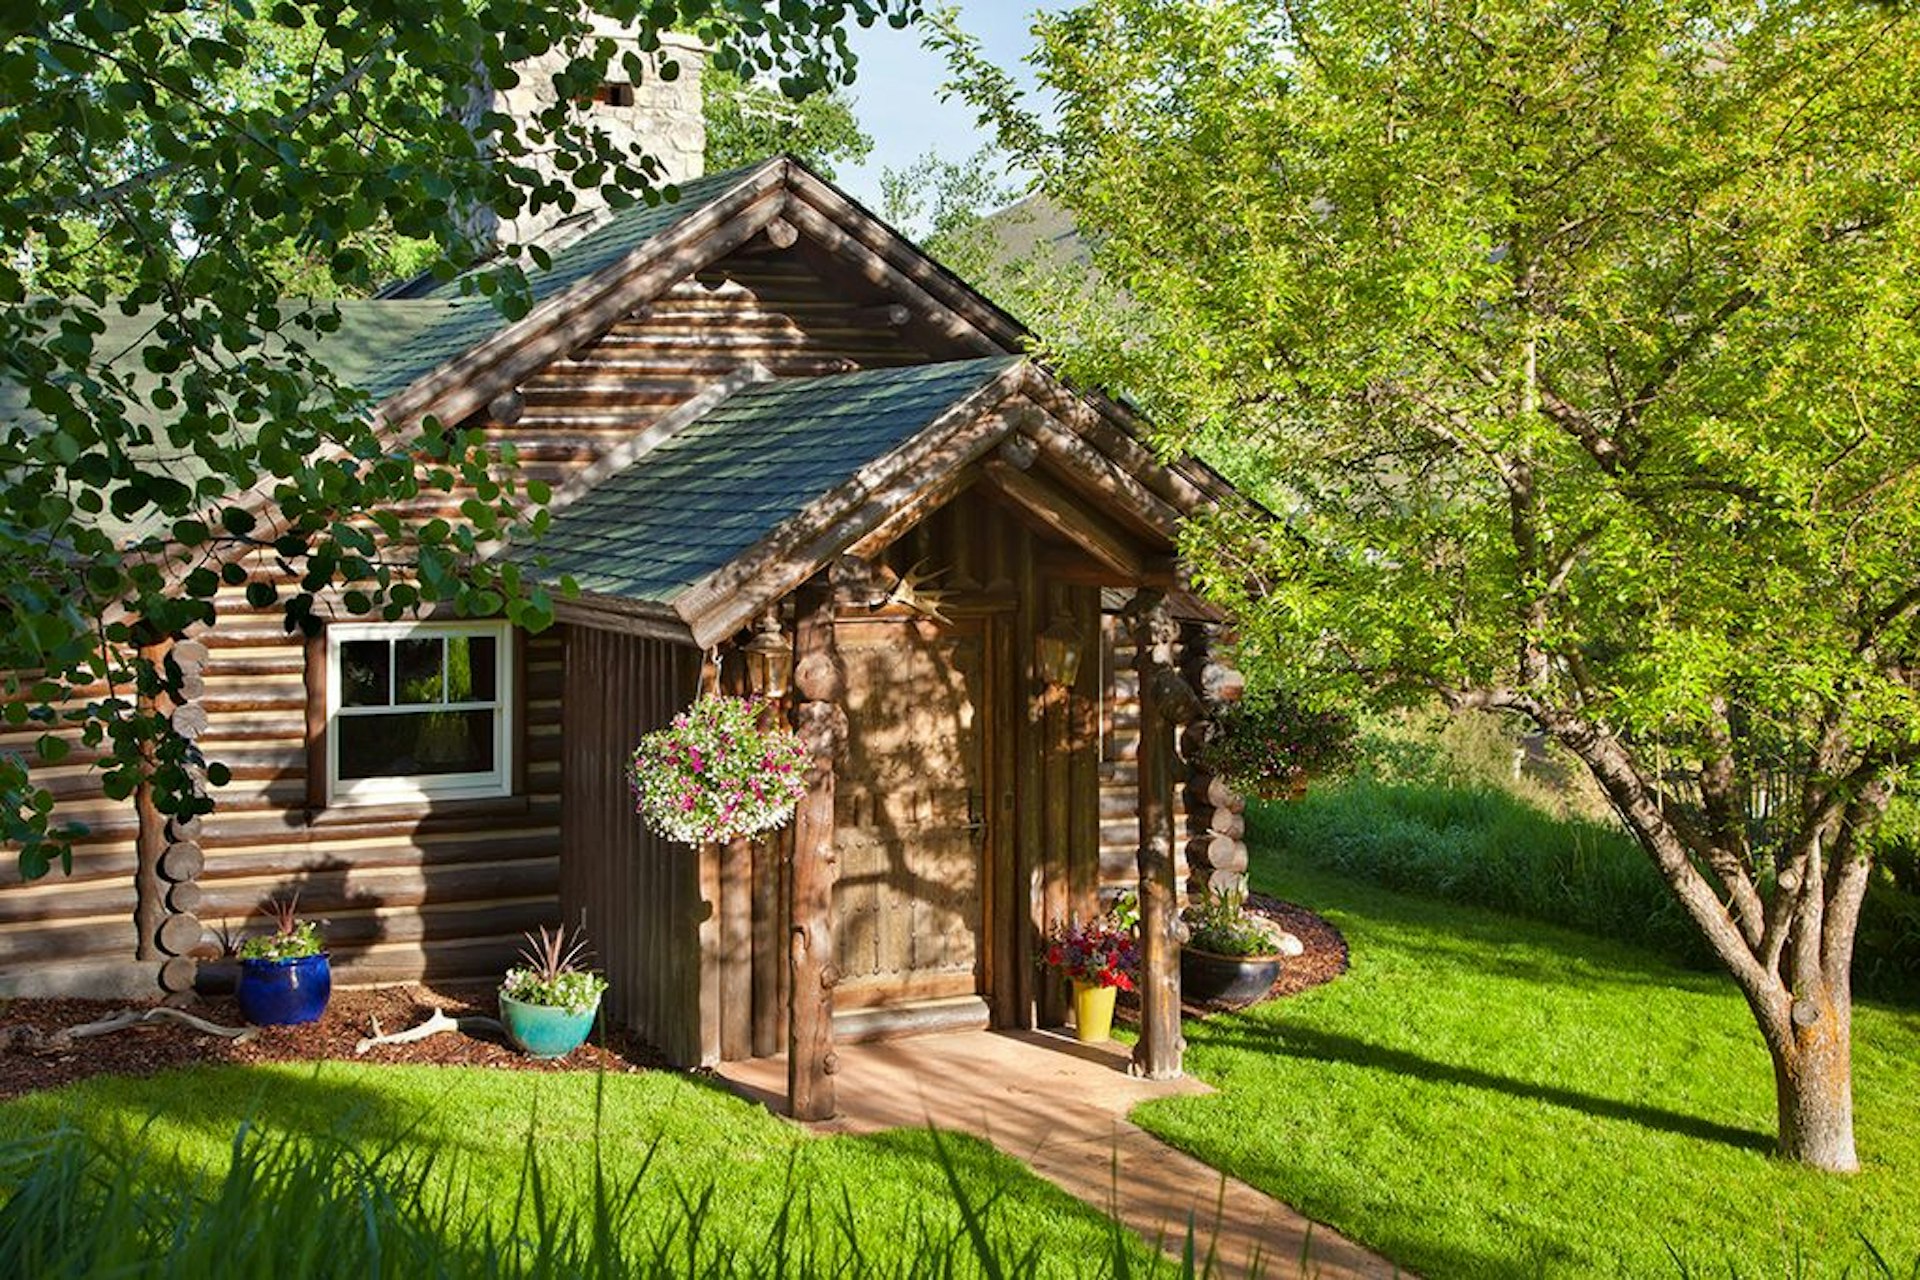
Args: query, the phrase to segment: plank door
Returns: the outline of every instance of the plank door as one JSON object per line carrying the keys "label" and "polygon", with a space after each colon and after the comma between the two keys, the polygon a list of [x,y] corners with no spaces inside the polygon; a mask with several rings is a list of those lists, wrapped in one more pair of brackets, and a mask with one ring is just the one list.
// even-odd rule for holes
{"label": "plank door", "polygon": [[847,676],[849,752],[836,786],[836,957],[841,977],[834,996],[838,1006],[851,1009],[982,992],[987,794],[984,772],[986,677],[985,627],[976,619],[946,625],[899,619],[836,620],[836,639]]}

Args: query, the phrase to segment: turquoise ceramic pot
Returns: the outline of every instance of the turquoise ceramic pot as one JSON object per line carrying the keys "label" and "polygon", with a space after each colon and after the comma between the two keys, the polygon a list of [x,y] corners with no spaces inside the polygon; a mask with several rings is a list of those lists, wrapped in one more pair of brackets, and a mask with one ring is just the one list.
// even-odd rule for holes
{"label": "turquoise ceramic pot", "polygon": [[502,1020],[511,1039],[522,1051],[535,1058],[555,1058],[567,1055],[584,1043],[597,1016],[598,1006],[581,1013],[575,1013],[563,1008],[531,1004],[514,999],[503,992],[498,996]]}

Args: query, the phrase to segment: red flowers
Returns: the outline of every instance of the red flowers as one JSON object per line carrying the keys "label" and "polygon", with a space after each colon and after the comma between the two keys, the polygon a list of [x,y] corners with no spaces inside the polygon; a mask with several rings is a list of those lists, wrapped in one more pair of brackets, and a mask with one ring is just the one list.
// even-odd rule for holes
{"label": "red flowers", "polygon": [[1095,986],[1134,990],[1138,963],[1138,944],[1131,931],[1120,926],[1106,915],[1084,923],[1072,921],[1050,934],[1042,963],[1070,979]]}

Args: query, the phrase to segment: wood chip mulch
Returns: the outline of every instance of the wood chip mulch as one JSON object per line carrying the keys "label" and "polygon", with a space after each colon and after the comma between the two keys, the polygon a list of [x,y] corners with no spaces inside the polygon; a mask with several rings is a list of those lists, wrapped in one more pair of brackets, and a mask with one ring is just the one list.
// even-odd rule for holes
{"label": "wood chip mulch", "polygon": [[[419,1024],[439,1006],[451,1017],[496,1015],[492,990],[410,986],[336,990],[322,1019],[310,1025],[259,1029],[253,1038],[239,1043],[171,1023],[147,1025],[76,1041],[69,1048],[36,1052],[32,1044],[60,1030],[103,1019],[133,1006],[127,1002],[68,999],[18,999],[0,1002],[0,1100],[102,1074],[141,1075],[208,1062],[301,1062],[331,1059],[377,1063],[474,1066],[527,1071],[641,1071],[666,1065],[657,1050],[619,1030],[603,1034],[562,1060],[535,1060],[516,1051],[496,1032],[447,1032],[413,1043],[375,1047],[356,1058],[356,1043],[372,1033],[370,1019],[378,1019],[380,1030],[391,1034]],[[1276,920],[1305,944],[1304,955],[1288,959],[1265,999],[1286,997],[1330,981],[1348,970],[1348,949],[1343,935],[1322,917],[1296,904],[1256,894],[1248,896],[1248,909]],[[187,1008],[199,1017],[231,1027],[244,1024],[230,997],[196,1001]],[[1184,1016],[1200,1018],[1226,1011],[1225,1006],[1184,1005]],[[1138,1013],[1122,1009],[1123,1020]]]}
{"label": "wood chip mulch", "polygon": [[[394,1033],[421,1023],[439,1006],[451,1017],[496,1015],[493,991],[413,986],[335,990],[321,1020],[303,1026],[260,1028],[253,1039],[238,1043],[171,1023],[141,1026],[75,1041],[67,1049],[36,1053],[30,1045],[46,1035],[141,1006],[131,1002],[66,999],[18,999],[0,1002],[0,1100],[101,1074],[144,1075],[173,1068],[211,1062],[256,1063],[336,1059],[360,1062],[474,1066],[531,1071],[640,1071],[665,1065],[657,1050],[617,1030],[595,1039],[562,1060],[538,1060],[519,1053],[497,1032],[445,1032],[414,1043],[378,1046],[356,1058],[356,1042],[372,1034],[369,1018],[377,1018],[381,1032]],[[213,998],[186,1006],[195,1015],[226,1026],[245,1025],[231,998]]]}
{"label": "wood chip mulch", "polygon": [[1321,916],[1297,904],[1255,893],[1248,896],[1245,906],[1251,911],[1274,920],[1303,943],[1305,950],[1301,956],[1287,959],[1283,964],[1280,976],[1265,998],[1269,999],[1291,995],[1331,981],[1347,972],[1349,961],[1348,945],[1339,930]]}

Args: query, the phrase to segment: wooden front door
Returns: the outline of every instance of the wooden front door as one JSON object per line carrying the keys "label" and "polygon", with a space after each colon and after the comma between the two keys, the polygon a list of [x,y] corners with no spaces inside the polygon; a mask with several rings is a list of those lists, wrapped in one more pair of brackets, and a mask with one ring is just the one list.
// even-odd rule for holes
{"label": "wooden front door", "polygon": [[984,624],[975,618],[946,625],[903,619],[837,619],[836,638],[847,676],[849,752],[836,786],[836,832],[839,866],[836,894],[836,1004],[851,1009],[983,992],[987,791],[984,763],[987,662]]}

